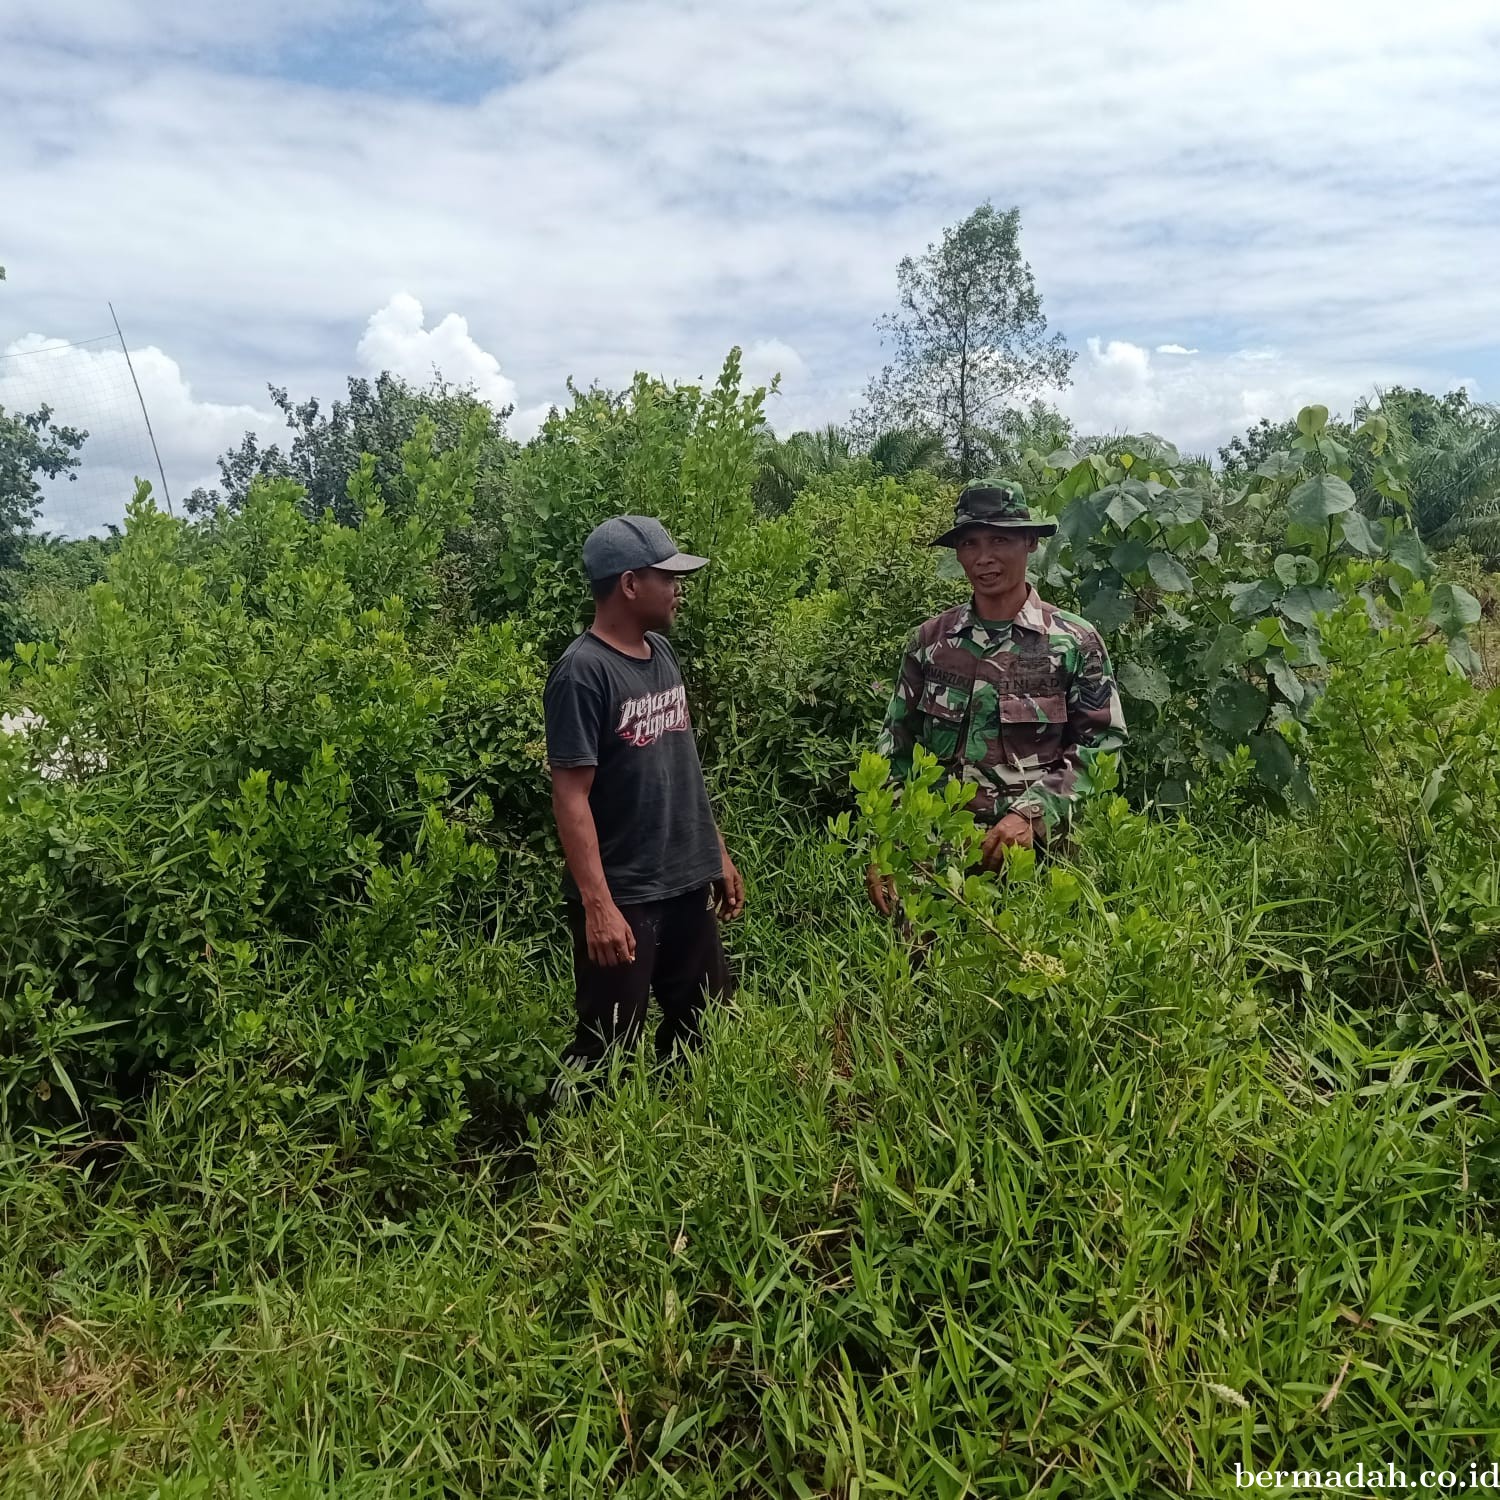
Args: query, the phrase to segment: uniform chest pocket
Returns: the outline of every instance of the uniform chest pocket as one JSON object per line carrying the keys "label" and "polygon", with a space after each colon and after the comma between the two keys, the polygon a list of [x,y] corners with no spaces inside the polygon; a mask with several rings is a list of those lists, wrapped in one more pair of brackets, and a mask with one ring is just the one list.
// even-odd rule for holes
{"label": "uniform chest pocket", "polygon": [[930,681],[925,687],[918,706],[921,717],[920,744],[941,760],[950,760],[957,755],[967,710],[967,693]]}
{"label": "uniform chest pocket", "polygon": [[1000,733],[1001,762],[1016,771],[1033,772],[1044,770],[1060,762],[1064,753],[1067,712],[1065,695],[1050,694],[1045,696],[1007,695],[1000,699]]}
{"label": "uniform chest pocket", "polygon": [[1005,725],[1035,723],[1064,723],[1067,718],[1066,688],[1067,680],[1061,662],[1046,654],[1007,657],[988,665],[989,669],[984,674],[986,683],[995,695],[998,718]]}
{"label": "uniform chest pocket", "polygon": [[999,694],[998,710],[1000,722],[1005,725],[1038,724],[1061,725],[1067,722],[1067,707],[1065,694],[1060,688],[1048,693],[1035,695],[1004,692]]}
{"label": "uniform chest pocket", "polygon": [[1065,680],[1057,664],[1044,658],[1034,661],[1011,661],[997,664],[1000,669],[988,674],[976,699],[976,711],[983,699],[988,727],[985,762],[988,767],[1035,773],[1062,760],[1068,717]]}

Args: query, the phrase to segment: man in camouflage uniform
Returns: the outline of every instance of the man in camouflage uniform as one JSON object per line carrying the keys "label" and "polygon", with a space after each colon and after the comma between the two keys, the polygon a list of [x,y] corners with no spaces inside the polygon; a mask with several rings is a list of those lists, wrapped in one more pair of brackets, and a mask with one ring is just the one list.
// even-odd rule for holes
{"label": "man in camouflage uniform", "polygon": [[[1057,530],[1055,521],[1031,518],[1017,486],[988,484],[967,486],[959,496],[953,526],[930,545],[953,547],[973,590],[973,599],[924,622],[908,640],[877,748],[890,762],[892,783],[898,787],[910,773],[916,744],[936,756],[949,779],[956,777],[976,787],[969,808],[986,832],[980,860],[985,868],[999,868],[1005,846],[1040,847],[1067,828],[1079,788],[1094,756],[1123,746],[1126,726],[1106,650],[1097,630],[1085,620],[1042,601],[1027,580],[1027,564],[1041,537]],[[869,896],[881,913],[890,913],[895,897],[893,882],[872,865],[866,874]]]}

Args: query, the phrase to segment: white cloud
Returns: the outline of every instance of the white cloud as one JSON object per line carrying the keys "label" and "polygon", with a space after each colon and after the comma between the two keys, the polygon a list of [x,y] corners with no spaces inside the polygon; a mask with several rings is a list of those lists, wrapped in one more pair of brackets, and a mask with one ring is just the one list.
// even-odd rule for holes
{"label": "white cloud", "polygon": [[472,387],[478,395],[499,409],[516,405],[516,384],[502,373],[499,361],[472,338],[466,317],[450,312],[428,331],[422,304],[408,292],[399,292],[371,316],[355,351],[360,367],[371,376],[388,370],[419,386],[425,386],[438,374],[450,384]]}
{"label": "white cloud", "polygon": [[16,0],[9,0],[6,20],[9,37],[20,42],[70,35],[93,48],[128,45],[162,51],[197,51],[206,46],[227,47],[273,41],[292,24],[308,27],[347,19],[365,8],[358,0],[258,0],[251,6],[239,0],[197,0],[191,5],[163,5],[151,0]]}
{"label": "white cloud", "polygon": [[772,378],[780,375],[782,390],[795,385],[807,374],[806,364],[796,349],[779,338],[759,339],[742,351],[742,374],[747,385],[764,385],[769,388]]}
{"label": "white cloud", "polygon": [[[153,434],[168,480],[168,494],[178,501],[194,486],[219,482],[214,460],[251,430],[271,436],[281,422],[276,415],[247,404],[199,400],[176,360],[153,346],[131,351],[139,398],[122,350],[96,342],[71,348],[35,333],[15,340],[0,351],[0,405],[11,411],[31,411],[45,404],[52,409],[52,423],[84,429],[88,434],[76,478],[47,481],[40,524],[50,530],[82,535],[121,518],[137,477],[147,479],[161,501],[161,486],[151,440]],[[150,433],[140,407],[143,400],[150,419]]]}
{"label": "white cloud", "polygon": [[[1500,156],[1500,26],[1474,0],[1335,0],[1317,9],[1283,0],[1209,6],[1189,0],[953,0],[941,7],[763,0],[751,12],[678,0],[317,0],[231,7],[223,0],[164,13],[156,46],[151,0],[26,0],[0,54],[0,97],[12,104],[0,142],[0,172],[26,212],[7,221],[0,329],[41,328],[80,338],[109,327],[103,299],[113,295],[133,337],[167,350],[219,399],[256,404],[266,381],[333,396],[375,307],[388,323],[365,331],[417,378],[454,362],[537,403],[572,377],[621,385],[636,368],[693,377],[714,371],[731,343],[790,366],[770,416],[779,429],[841,416],[881,359],[873,321],[895,302],[894,266],[986,197],[1023,208],[1024,241],[1053,325],[1072,337],[1109,330],[1140,353],[1083,353],[1079,401],[1115,411],[1133,390],[1172,438],[1240,414],[1240,389],[1278,400],[1304,379],[1444,381],[1455,368],[1493,391],[1500,378],[1500,279],[1485,272],[1500,236],[1492,166]],[[390,298],[399,286],[417,307],[460,310],[429,327]],[[970,77],[1005,77],[1005,89],[955,87],[954,58]]]}
{"label": "white cloud", "polygon": [[[1189,362],[1170,356],[1162,360],[1129,341],[1090,338],[1073,371],[1073,386],[1052,396],[1083,432],[1151,431],[1172,441],[1184,451],[1212,454],[1226,439],[1265,417],[1278,421],[1294,414],[1303,405],[1318,401],[1347,413],[1359,397],[1371,395],[1379,383],[1411,382],[1416,372],[1397,366],[1294,358],[1263,350],[1234,351],[1220,355],[1201,355]],[[1437,384],[1445,390],[1462,382],[1457,373],[1440,373]]]}
{"label": "white cloud", "polygon": [[1196,348],[1188,348],[1178,343],[1167,343],[1156,346],[1155,352],[1159,354],[1177,356],[1195,355],[1200,351]]}
{"label": "white cloud", "polygon": [[[141,390],[138,398],[124,354],[110,339],[75,345],[31,333],[0,350],[0,406],[16,412],[50,406],[52,423],[87,431],[80,467],[73,476],[45,482],[40,525],[49,530],[79,535],[120,519],[137,477],[148,479],[159,498],[161,485],[151,441],[154,435],[171,496],[179,501],[193,487],[220,483],[215,460],[253,430],[266,442],[287,442],[281,414],[242,403],[223,403],[199,399],[177,361],[154,346],[131,350],[131,362]],[[371,376],[387,369],[423,386],[438,372],[451,383],[470,386],[497,408],[515,404],[516,387],[502,372],[498,360],[471,337],[464,317],[450,313],[428,330],[421,304],[408,293],[398,293],[370,317],[354,351],[354,363]],[[520,411],[509,424],[512,434],[524,439],[537,431],[550,408],[544,403]]]}

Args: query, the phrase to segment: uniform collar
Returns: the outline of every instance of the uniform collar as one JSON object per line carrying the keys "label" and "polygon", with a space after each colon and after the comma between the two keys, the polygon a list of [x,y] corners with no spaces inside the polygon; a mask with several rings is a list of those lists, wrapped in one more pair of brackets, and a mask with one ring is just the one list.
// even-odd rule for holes
{"label": "uniform collar", "polygon": [[[1034,587],[1028,586],[1026,597],[1011,624],[1041,635],[1049,633],[1041,601]],[[976,614],[972,597],[962,607],[951,633],[956,636],[967,635],[974,638],[988,633],[986,627]]]}

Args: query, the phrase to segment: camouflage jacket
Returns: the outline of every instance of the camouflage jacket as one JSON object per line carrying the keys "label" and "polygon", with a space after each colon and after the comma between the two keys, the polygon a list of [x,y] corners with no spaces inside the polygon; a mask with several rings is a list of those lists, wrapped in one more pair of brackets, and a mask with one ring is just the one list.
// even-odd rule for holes
{"label": "camouflage jacket", "polygon": [[1092,624],[1042,601],[1032,588],[1013,622],[988,626],[967,602],[925,622],[909,638],[877,748],[890,761],[892,782],[899,785],[911,771],[914,744],[937,756],[949,776],[973,783],[977,789],[969,808],[987,826],[1013,811],[1053,828],[1068,819],[1096,753],[1119,749],[1127,738],[1121,705],[1104,643]]}

